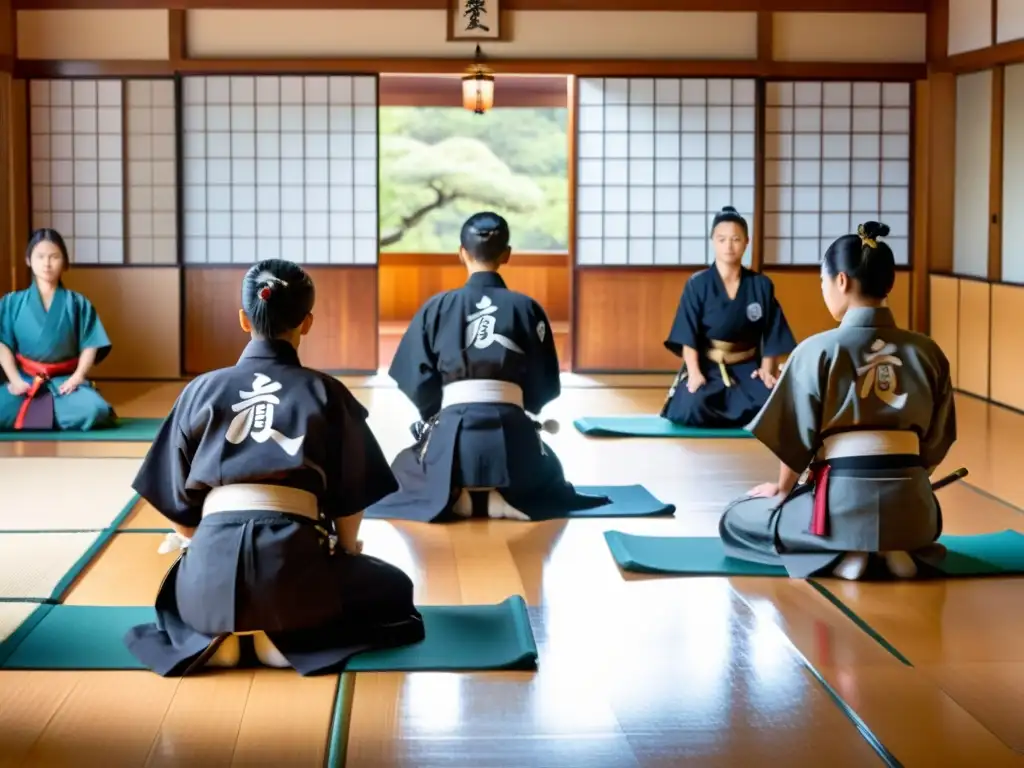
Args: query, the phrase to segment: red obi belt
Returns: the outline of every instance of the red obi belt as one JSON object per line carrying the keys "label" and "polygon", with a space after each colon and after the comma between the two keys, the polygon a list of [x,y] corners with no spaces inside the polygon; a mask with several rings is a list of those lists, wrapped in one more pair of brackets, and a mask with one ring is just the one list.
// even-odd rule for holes
{"label": "red obi belt", "polygon": [[14,425],[15,430],[23,429],[24,422],[33,398],[35,397],[43,383],[55,376],[70,375],[74,373],[78,366],[78,358],[56,363],[48,363],[31,360],[21,355],[16,355],[16,360],[21,369],[27,374],[33,377],[33,380],[16,417]]}
{"label": "red obi belt", "polygon": [[825,462],[811,467],[814,498],[812,518],[809,533],[816,536],[823,537],[828,536],[828,487],[831,466]]}

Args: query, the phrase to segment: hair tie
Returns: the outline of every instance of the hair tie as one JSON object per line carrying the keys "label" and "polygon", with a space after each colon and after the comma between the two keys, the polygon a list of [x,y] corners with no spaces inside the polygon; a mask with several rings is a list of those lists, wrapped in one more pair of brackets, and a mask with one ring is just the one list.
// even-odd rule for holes
{"label": "hair tie", "polygon": [[857,233],[861,240],[862,244],[872,249],[877,249],[877,241],[874,239],[867,236],[865,229],[863,225],[859,225]]}
{"label": "hair tie", "polygon": [[258,294],[259,298],[265,301],[269,300],[272,292],[271,288],[269,285],[262,287]]}

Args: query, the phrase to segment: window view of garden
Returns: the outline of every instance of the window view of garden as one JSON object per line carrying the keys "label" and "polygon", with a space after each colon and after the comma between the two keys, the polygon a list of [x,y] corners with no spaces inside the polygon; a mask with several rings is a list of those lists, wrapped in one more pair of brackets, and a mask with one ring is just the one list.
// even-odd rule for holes
{"label": "window view of garden", "polygon": [[512,230],[513,250],[533,252],[567,252],[569,215],[567,108],[496,108],[481,116],[457,107],[380,107],[379,114],[380,149],[379,178],[381,251],[412,253],[452,253],[458,250],[460,227],[468,216],[480,210],[492,210],[506,217]]}

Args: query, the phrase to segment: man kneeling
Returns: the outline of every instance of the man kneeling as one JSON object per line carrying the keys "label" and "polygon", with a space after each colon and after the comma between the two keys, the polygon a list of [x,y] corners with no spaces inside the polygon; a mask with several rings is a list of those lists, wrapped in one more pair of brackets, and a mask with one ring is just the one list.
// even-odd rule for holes
{"label": "man kneeling", "polygon": [[449,512],[462,517],[476,515],[524,520],[565,516],[571,511],[596,507],[610,502],[606,497],[579,494],[564,478],[560,461],[540,437],[541,426],[530,417],[560,395],[559,363],[550,325],[543,309],[532,298],[508,289],[497,271],[511,256],[508,222],[495,213],[477,213],[462,226],[460,257],[470,275],[464,287],[434,296],[416,313],[400,344],[388,373],[419,410],[422,421],[412,427],[416,443],[400,453],[391,467],[402,489],[366,510],[367,516],[411,519],[428,522]]}

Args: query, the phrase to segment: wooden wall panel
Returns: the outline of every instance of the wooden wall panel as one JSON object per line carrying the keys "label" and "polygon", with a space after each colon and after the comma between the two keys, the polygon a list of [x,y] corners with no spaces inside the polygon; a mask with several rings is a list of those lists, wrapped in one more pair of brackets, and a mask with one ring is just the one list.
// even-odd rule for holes
{"label": "wooden wall panel", "polygon": [[183,369],[186,374],[193,375],[234,364],[248,339],[238,324],[238,310],[240,306],[240,285],[247,268],[214,268],[184,267],[184,332],[185,336]]}
{"label": "wooden wall panel", "polygon": [[681,362],[664,348],[663,343],[670,329],[685,283],[696,270],[675,269],[669,270],[630,268],[577,269],[575,298],[576,314],[573,330],[574,353],[574,369],[581,372],[618,371],[677,371]]}
{"label": "wooden wall panel", "polygon": [[[820,276],[818,271],[778,270],[765,269],[765,273],[773,280],[777,297],[797,340],[801,341],[811,335],[836,327],[836,323],[828,311],[821,296]],[[889,297],[889,304],[899,327],[910,328],[910,300],[911,276],[909,272],[903,271],[897,273],[895,286]]]}
{"label": "wooden wall panel", "polygon": [[[377,269],[364,267],[316,267],[306,266],[306,270],[317,287],[317,302],[314,310],[315,322],[310,334],[301,342],[300,355],[304,365],[332,372],[372,372],[377,368]],[[239,328],[240,287],[246,268],[195,268],[185,268],[185,373],[195,374],[234,364],[249,338]]]}
{"label": "wooden wall panel", "polygon": [[[578,270],[575,300],[578,306],[574,328],[576,354],[573,367],[580,372],[616,371],[676,371],[680,362],[663,348],[663,342],[670,328],[685,282],[696,270],[662,270],[631,267],[622,269],[608,268]],[[775,285],[776,294],[798,341],[836,326],[821,298],[818,271],[788,270],[765,270]],[[909,327],[910,307],[910,272],[900,272],[889,303],[900,327]]]}
{"label": "wooden wall panel", "polygon": [[317,300],[314,325],[301,347],[301,359],[306,366],[328,371],[376,372],[378,356],[378,310],[377,299],[378,269],[363,267],[356,268],[316,267],[305,267],[317,287]]}
{"label": "wooden wall panel", "polygon": [[932,274],[929,281],[930,305],[929,319],[930,335],[944,352],[950,364],[951,377],[954,387],[958,387],[959,315],[959,278]]}
{"label": "wooden wall panel", "polygon": [[987,398],[990,390],[990,320],[991,284],[985,281],[962,279],[959,288],[958,343],[958,389],[968,393]]}
{"label": "wooden wall panel", "polygon": [[125,379],[175,379],[180,377],[180,270],[176,267],[145,268],[112,266],[99,268],[72,268],[64,277],[65,286],[87,297],[96,308],[113,345],[110,356],[94,370],[96,380]]}
{"label": "wooden wall panel", "polygon": [[[340,8],[271,10],[247,8],[196,9],[188,13],[188,53],[194,59],[389,57],[431,58],[462,57],[471,60],[476,41],[448,41],[448,14],[443,5],[433,9],[422,8],[345,10]],[[756,12],[715,13],[639,12],[622,7],[593,14],[574,10],[511,10],[503,22],[512,32],[512,39],[501,43],[490,55],[519,60],[555,58],[607,59],[640,57],[647,59],[749,59],[756,56]],[[480,40],[486,51],[489,41]]]}
{"label": "wooden wall panel", "polygon": [[[927,14],[847,13],[821,12],[777,12],[771,14],[773,21],[773,52],[775,61],[926,62]],[[848,45],[852,38],[861,42],[855,46]]]}
{"label": "wooden wall panel", "polygon": [[1024,286],[997,284],[991,288],[991,313],[990,396],[992,400],[1020,410],[1024,410],[1024,359],[1021,355],[1021,330],[1024,326]]}
{"label": "wooden wall panel", "polygon": [[821,294],[820,274],[818,270],[799,271],[795,270],[775,270],[765,269],[764,273],[774,282],[776,296],[791,328],[798,342],[812,335],[837,326],[825,306]]}
{"label": "wooden wall panel", "polygon": [[146,9],[117,8],[109,6],[105,8],[52,10],[20,10],[17,14],[17,52],[20,59],[119,60],[167,60],[169,56],[169,13],[166,8]]}
{"label": "wooden wall panel", "polygon": [[[466,271],[455,258],[441,255],[410,255],[381,253],[378,269],[380,318],[381,322],[408,322],[427,299],[440,292],[460,287],[466,282]],[[553,323],[568,322],[570,317],[569,304],[571,269],[568,255],[554,257],[514,256],[508,265],[500,271],[510,289],[529,295],[541,304]]]}
{"label": "wooden wall panel", "polygon": [[912,274],[906,270],[897,273],[894,287],[888,299],[888,304],[893,313],[896,322],[899,327],[909,329],[911,328],[912,284]]}

